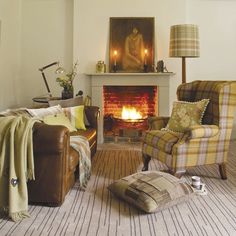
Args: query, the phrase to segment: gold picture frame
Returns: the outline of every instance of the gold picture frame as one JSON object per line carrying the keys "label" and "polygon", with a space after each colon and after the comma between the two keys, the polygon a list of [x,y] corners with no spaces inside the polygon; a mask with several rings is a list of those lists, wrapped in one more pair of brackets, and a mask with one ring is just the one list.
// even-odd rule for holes
{"label": "gold picture frame", "polygon": [[109,72],[139,73],[144,72],[154,72],[154,17],[110,17],[110,32],[109,55]]}

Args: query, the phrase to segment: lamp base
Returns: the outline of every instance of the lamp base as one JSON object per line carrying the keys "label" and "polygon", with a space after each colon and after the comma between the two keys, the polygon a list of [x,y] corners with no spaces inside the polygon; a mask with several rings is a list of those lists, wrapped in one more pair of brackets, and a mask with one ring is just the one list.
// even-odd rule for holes
{"label": "lamp base", "polygon": [[186,83],[186,58],[184,57],[182,57],[182,83]]}

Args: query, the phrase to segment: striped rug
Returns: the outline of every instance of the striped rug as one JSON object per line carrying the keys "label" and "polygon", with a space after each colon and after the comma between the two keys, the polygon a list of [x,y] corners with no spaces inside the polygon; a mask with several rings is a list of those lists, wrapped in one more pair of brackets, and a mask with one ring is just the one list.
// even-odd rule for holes
{"label": "striped rug", "polygon": [[[195,197],[189,201],[154,214],[146,214],[119,200],[111,195],[106,187],[116,179],[123,177],[141,170],[142,164],[141,154],[139,150],[135,149],[115,149],[114,147],[111,149],[103,149],[98,151],[92,162],[93,172],[86,191],[79,191],[77,183],[74,187],[68,194],[64,203],[61,207],[54,208],[37,206],[30,206],[29,210],[31,217],[18,223],[14,223],[5,219],[0,219],[0,235],[34,235],[32,236],[40,235],[44,236],[48,235],[52,235],[111,236],[121,235],[128,236],[141,236],[190,235],[208,236],[236,235],[236,155],[232,148],[230,152],[228,170],[228,180],[224,181],[219,178],[218,170],[216,166],[207,166],[190,169],[183,178],[190,182],[191,175],[201,175],[202,181],[206,184],[208,191],[208,195]],[[155,170],[165,169],[165,166],[156,161],[151,160],[150,169]]]}

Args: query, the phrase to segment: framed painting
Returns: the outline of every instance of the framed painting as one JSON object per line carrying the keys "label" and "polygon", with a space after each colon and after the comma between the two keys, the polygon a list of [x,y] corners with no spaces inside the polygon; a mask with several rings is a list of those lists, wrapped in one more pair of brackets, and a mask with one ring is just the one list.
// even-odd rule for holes
{"label": "framed painting", "polygon": [[154,17],[114,17],[110,17],[110,33],[109,56],[109,72],[124,72],[131,73],[150,72],[154,72]]}

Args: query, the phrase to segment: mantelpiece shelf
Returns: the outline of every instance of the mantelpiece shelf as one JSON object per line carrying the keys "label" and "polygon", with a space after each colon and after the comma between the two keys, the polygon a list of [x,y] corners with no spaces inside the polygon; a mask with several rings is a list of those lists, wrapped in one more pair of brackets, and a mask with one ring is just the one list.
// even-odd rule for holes
{"label": "mantelpiece shelf", "polygon": [[164,73],[85,73],[85,75],[92,76],[172,76],[175,74],[172,72],[166,72]]}

